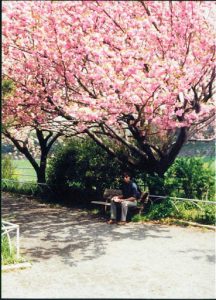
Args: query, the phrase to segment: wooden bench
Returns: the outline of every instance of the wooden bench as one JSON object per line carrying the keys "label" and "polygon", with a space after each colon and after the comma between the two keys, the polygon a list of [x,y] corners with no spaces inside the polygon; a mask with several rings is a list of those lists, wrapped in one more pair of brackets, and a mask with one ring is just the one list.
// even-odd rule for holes
{"label": "wooden bench", "polygon": [[[107,210],[107,206],[108,208],[111,204],[111,198],[117,195],[122,195],[122,194],[121,190],[117,189],[105,189],[102,201],[91,201],[92,204],[103,205],[104,205],[105,213]],[[129,207],[129,212],[132,211],[141,215],[143,212],[146,204],[148,203],[149,199],[149,193],[147,192],[143,192],[141,195],[140,199],[137,200],[137,206],[135,207]]]}

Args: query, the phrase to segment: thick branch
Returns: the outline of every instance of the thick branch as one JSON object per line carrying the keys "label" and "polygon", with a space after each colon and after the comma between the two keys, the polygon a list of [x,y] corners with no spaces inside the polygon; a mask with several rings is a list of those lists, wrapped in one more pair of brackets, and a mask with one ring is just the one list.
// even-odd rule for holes
{"label": "thick branch", "polygon": [[103,140],[98,137],[98,136],[88,129],[86,129],[85,132],[100,146],[109,154],[113,157],[117,159],[121,164],[124,164],[125,162],[134,167],[136,164],[134,160],[133,160],[129,157],[125,155],[126,156],[121,155],[121,157],[110,147],[103,142]]}
{"label": "thick branch", "polygon": [[189,35],[189,38],[186,51],[184,60],[182,64],[182,69],[185,64],[187,57],[189,53],[191,40],[192,34],[191,32]]}
{"label": "thick branch", "polygon": [[109,126],[107,124],[105,125],[108,129],[109,130],[110,130],[118,141],[119,141],[123,144],[127,146],[130,150],[137,152],[137,154],[141,155],[142,157],[146,158],[145,155],[145,154],[142,150],[130,143],[125,139],[123,138],[115,131]]}
{"label": "thick branch", "polygon": [[58,138],[58,137],[62,135],[61,133],[58,133],[54,136],[53,137],[48,143],[47,146],[47,150],[49,153],[49,151],[54,143]]}
{"label": "thick branch", "polygon": [[160,170],[163,175],[172,164],[179,153],[183,145],[186,141],[187,139],[188,129],[184,127],[182,127],[178,136],[175,143],[173,145],[170,150],[166,155],[160,162]]}

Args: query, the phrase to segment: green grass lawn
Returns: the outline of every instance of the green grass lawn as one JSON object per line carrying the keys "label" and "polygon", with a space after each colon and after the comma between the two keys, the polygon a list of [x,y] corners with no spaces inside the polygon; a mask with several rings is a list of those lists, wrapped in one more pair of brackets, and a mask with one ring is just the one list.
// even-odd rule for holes
{"label": "green grass lawn", "polygon": [[36,181],[36,173],[34,169],[30,163],[27,159],[22,159],[18,160],[13,160],[13,164],[16,169],[16,173],[18,176],[19,181]]}

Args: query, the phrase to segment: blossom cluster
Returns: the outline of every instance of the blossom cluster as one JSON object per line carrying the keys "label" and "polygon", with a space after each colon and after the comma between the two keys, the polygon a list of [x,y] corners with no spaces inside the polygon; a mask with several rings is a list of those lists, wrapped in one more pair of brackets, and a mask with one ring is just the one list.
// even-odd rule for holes
{"label": "blossom cluster", "polygon": [[2,24],[3,42],[3,75],[14,82],[16,88],[3,106],[3,118],[14,118],[18,123],[30,125],[34,123],[43,124],[59,115],[79,121],[78,125],[82,130],[93,123],[103,122],[108,125],[118,124],[119,117],[133,115],[136,121],[136,125],[144,134],[150,126],[160,131],[183,127],[189,127],[214,113],[213,98],[206,100],[205,96],[211,85],[215,66],[215,29],[213,25],[215,2],[177,1],[179,2],[157,1],[61,1],[20,1],[8,2],[4,1],[3,6],[3,20]]}

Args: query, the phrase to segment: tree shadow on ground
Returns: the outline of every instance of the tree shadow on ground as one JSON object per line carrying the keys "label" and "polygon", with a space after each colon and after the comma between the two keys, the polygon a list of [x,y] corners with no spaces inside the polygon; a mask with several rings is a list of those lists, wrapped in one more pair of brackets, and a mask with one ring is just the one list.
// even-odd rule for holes
{"label": "tree shadow on ground", "polygon": [[96,259],[105,254],[108,244],[113,241],[122,241],[126,239],[139,241],[145,244],[145,240],[149,238],[160,239],[170,239],[168,226],[144,224],[129,224],[125,226],[111,225],[106,224],[106,219],[98,217],[80,209],[67,208],[63,207],[57,208],[52,208],[48,205],[42,204],[24,197],[17,197],[6,194],[2,196],[2,214],[4,218],[19,225],[22,243],[25,247],[21,248],[21,252],[29,259],[34,262],[38,262],[42,260],[47,260],[53,258],[60,259],[66,264],[72,266],[83,260],[91,260]]}
{"label": "tree shadow on ground", "polygon": [[[216,258],[215,254],[207,254],[207,250],[198,249],[194,248],[190,248],[192,249],[182,250],[178,251],[185,254],[193,254],[193,259],[198,260],[205,258],[208,262],[213,263],[215,263],[216,259]],[[210,249],[209,252],[210,253],[211,253]]]}

